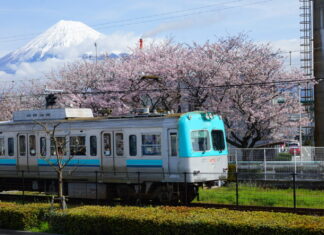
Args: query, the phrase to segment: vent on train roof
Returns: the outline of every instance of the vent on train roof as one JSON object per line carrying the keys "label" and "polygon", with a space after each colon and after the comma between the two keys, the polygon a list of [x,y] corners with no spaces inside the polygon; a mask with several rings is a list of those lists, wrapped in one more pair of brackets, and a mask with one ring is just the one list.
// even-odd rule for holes
{"label": "vent on train roof", "polygon": [[91,109],[81,108],[64,108],[60,109],[55,109],[33,110],[27,110],[17,111],[13,113],[13,120],[16,121],[21,121],[42,120],[59,120],[71,118],[92,118],[93,114]]}

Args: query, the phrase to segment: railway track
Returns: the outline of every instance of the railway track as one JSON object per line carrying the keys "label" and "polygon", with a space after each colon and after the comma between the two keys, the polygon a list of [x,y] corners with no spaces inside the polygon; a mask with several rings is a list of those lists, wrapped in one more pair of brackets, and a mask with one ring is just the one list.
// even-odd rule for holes
{"label": "railway track", "polygon": [[[183,206],[192,207],[213,208],[218,209],[225,208],[233,210],[244,211],[264,211],[275,212],[292,213],[304,215],[313,215],[324,216],[324,209],[302,208],[277,207],[256,206],[236,205],[217,204],[209,203],[200,203],[178,204],[177,205],[171,204],[156,204],[138,203],[133,203],[129,204],[118,201],[113,201],[107,202],[106,200],[86,199],[82,199],[68,198],[68,204],[73,205],[107,205],[111,206],[118,205],[134,205],[145,206],[149,205],[160,206],[166,205],[171,206]],[[20,202],[24,203],[39,202],[51,202],[52,197],[49,195],[40,196],[32,195],[3,194],[2,194],[0,194],[0,201]]]}

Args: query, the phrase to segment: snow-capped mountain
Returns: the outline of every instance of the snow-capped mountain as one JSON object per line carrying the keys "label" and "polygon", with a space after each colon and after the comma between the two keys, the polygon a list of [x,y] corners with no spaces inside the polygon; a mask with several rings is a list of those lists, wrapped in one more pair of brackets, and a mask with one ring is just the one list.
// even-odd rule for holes
{"label": "snow-capped mountain", "polygon": [[50,58],[57,58],[61,59],[81,56],[85,55],[94,54],[95,46],[94,48],[94,43],[101,38],[104,38],[105,36],[86,25],[80,22],[62,20],[57,23],[28,43],[24,46],[0,58],[0,70],[8,72],[14,73],[14,65],[24,62],[33,62],[44,61]]}

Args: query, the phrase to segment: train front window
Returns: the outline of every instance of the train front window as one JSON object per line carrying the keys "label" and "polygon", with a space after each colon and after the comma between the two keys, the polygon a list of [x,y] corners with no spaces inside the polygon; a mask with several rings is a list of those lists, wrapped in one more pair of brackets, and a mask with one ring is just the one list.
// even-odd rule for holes
{"label": "train front window", "polygon": [[85,136],[71,136],[70,139],[70,153],[73,157],[73,155],[81,156],[85,156],[86,154],[86,145]]}
{"label": "train front window", "polygon": [[4,138],[0,138],[0,156],[4,156],[5,154],[5,147]]}
{"label": "train front window", "polygon": [[[65,137],[55,137],[55,142],[53,137],[52,139],[51,137],[51,141],[50,152],[52,156],[62,156],[66,155],[66,141]],[[56,147],[55,145],[56,142]]]}
{"label": "train front window", "polygon": [[191,134],[191,139],[193,151],[208,151],[210,148],[209,134],[207,130],[198,130],[196,131],[192,131]]}
{"label": "train front window", "polygon": [[224,135],[223,131],[219,130],[212,130],[212,134],[211,132],[212,137],[212,141],[214,150],[216,150],[221,151],[225,149],[225,146]]}
{"label": "train front window", "polygon": [[161,155],[161,136],[156,134],[146,134],[142,135],[142,155],[148,155],[150,156]]}

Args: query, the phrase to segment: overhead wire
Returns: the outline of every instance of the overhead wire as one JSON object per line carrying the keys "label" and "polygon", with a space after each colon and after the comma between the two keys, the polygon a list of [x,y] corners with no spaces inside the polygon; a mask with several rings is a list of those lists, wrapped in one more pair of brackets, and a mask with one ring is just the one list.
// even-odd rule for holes
{"label": "overhead wire", "polygon": [[[238,2],[245,1],[243,0],[234,0],[232,1],[225,1],[220,3],[212,4],[200,7],[181,10],[152,15],[144,16],[143,17],[131,18],[123,20],[114,21],[105,23],[89,25],[90,26],[99,29],[105,28],[120,27],[138,24],[150,23],[151,22],[163,21],[182,17],[186,17],[196,15],[200,15],[205,13],[209,13],[223,10],[236,8],[246,6],[254,5],[272,1],[274,0],[264,0],[243,4],[231,6],[229,7],[219,8],[208,10],[198,11],[196,10],[207,8],[211,8],[219,5]],[[37,33],[30,33],[32,34],[21,35],[17,35],[0,37],[0,42],[16,41],[28,39]],[[189,12],[192,11],[197,11],[195,12],[183,14],[178,14],[181,13]],[[141,19],[143,21],[136,22]],[[150,19],[155,18],[157,19]]]}

